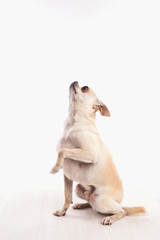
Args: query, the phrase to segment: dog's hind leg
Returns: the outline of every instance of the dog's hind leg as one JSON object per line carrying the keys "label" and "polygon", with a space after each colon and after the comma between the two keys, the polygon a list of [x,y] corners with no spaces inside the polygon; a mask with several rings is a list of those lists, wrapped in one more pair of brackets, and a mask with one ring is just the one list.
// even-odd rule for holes
{"label": "dog's hind leg", "polygon": [[84,193],[86,192],[85,186],[84,188],[83,185],[79,184],[77,184],[76,187],[75,191],[77,196],[82,199],[87,201],[87,198]]}
{"label": "dog's hind leg", "polygon": [[127,215],[127,211],[123,209],[119,203],[117,202],[111,197],[104,194],[96,195],[96,193],[93,193],[90,197],[90,198],[89,202],[94,210],[100,213],[107,215],[107,216],[102,219],[101,223],[104,225],[110,225],[119,220]]}
{"label": "dog's hind leg", "polygon": [[103,225],[110,225],[119,220],[127,215],[127,212],[124,210],[121,211],[123,212],[120,212],[111,216],[104,217],[101,222]]}
{"label": "dog's hind leg", "polygon": [[[88,190],[80,184],[77,184],[76,187],[76,195],[80,198],[87,201],[89,200],[90,196],[93,192],[95,189],[95,187],[93,186],[88,186],[91,188]],[[72,206],[74,207],[71,208],[76,209],[80,209],[89,208],[92,206],[87,202],[85,203],[78,203]]]}
{"label": "dog's hind leg", "polygon": [[77,203],[72,206],[73,209],[80,209],[91,208],[91,205],[87,202],[85,203]]}

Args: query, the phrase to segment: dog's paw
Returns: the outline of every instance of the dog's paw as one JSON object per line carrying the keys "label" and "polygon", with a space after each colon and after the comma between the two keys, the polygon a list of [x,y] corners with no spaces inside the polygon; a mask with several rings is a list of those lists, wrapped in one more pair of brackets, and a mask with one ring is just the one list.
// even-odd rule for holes
{"label": "dog's paw", "polygon": [[50,174],[54,174],[58,172],[61,168],[62,167],[56,165],[51,169]]}
{"label": "dog's paw", "polygon": [[81,204],[77,203],[72,206],[73,209],[81,209],[81,205],[83,204],[79,203]]}
{"label": "dog's paw", "polygon": [[58,216],[65,216],[66,215],[66,211],[62,209],[63,210],[57,210],[57,211],[53,213],[53,215]]}
{"label": "dog's paw", "polygon": [[112,225],[113,221],[114,222],[112,218],[113,217],[106,217],[102,219],[101,224],[104,225]]}
{"label": "dog's paw", "polygon": [[86,203],[77,203],[72,206],[73,209],[81,209],[90,208],[91,206],[88,202]]}

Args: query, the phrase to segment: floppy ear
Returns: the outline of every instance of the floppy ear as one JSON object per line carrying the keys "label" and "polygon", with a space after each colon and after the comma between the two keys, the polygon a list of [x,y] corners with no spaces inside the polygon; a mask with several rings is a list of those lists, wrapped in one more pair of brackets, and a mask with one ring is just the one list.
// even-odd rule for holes
{"label": "floppy ear", "polygon": [[94,108],[96,111],[99,110],[102,116],[106,116],[110,117],[110,113],[108,109],[104,103],[103,102],[99,102],[99,103],[94,105]]}

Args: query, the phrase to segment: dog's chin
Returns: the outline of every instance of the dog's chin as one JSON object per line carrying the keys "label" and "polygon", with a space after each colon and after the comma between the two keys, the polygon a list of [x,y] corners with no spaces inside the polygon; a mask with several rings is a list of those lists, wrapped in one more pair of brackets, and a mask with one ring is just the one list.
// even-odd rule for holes
{"label": "dog's chin", "polygon": [[74,95],[78,93],[77,92],[76,89],[74,85],[71,85],[70,88],[70,94]]}
{"label": "dog's chin", "polygon": [[72,85],[73,86],[70,86],[69,93],[69,97],[72,101],[76,101],[75,100],[77,96],[77,92],[76,89],[74,85]]}
{"label": "dog's chin", "polygon": [[71,102],[74,102],[77,94],[73,88],[70,88],[69,94],[69,98]]}

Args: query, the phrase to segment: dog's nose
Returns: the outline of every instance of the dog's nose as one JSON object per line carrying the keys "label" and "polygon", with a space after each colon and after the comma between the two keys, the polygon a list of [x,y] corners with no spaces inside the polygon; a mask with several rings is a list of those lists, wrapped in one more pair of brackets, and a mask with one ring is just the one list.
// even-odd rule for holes
{"label": "dog's nose", "polygon": [[71,85],[75,85],[78,84],[78,81],[74,81]]}
{"label": "dog's nose", "polygon": [[78,81],[73,81],[75,82],[71,83],[70,88],[75,87],[73,86],[78,85]]}
{"label": "dog's nose", "polygon": [[76,86],[78,86],[78,82],[76,81],[74,82],[70,85],[70,89],[73,89],[76,95],[77,92],[76,89]]}

